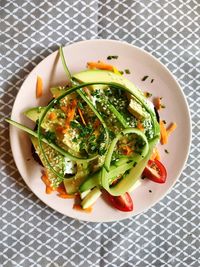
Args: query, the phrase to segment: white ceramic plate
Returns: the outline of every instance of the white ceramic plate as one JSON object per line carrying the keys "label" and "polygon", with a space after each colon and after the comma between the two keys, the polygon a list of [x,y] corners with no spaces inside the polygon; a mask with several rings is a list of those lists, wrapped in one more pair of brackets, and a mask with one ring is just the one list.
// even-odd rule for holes
{"label": "white ceramic plate", "polygon": [[[177,82],[169,71],[156,59],[153,56],[139,48],[123,42],[104,40],[90,40],[76,43],[65,47],[64,51],[68,66],[72,73],[78,72],[86,68],[86,62],[101,60],[106,61],[108,55],[118,55],[118,59],[109,61],[120,70],[129,69],[132,73],[126,76],[140,88],[145,91],[149,91],[155,96],[163,96],[163,104],[167,107],[160,112],[161,118],[169,122],[176,122],[178,126],[177,130],[169,137],[169,143],[165,146],[160,147],[162,161],[166,167],[168,174],[168,178],[166,184],[157,184],[151,181],[143,180],[142,185],[135,190],[132,194],[134,205],[134,211],[129,213],[121,212],[114,209],[109,206],[100,198],[94,206],[92,213],[86,213],[77,211],[72,209],[73,204],[73,200],[62,199],[53,194],[49,195],[45,194],[45,187],[41,179],[41,167],[32,159],[31,152],[31,144],[27,134],[11,126],[10,129],[10,138],[12,151],[18,170],[28,186],[42,201],[55,210],[70,217],[81,220],[97,222],[105,222],[119,220],[127,218],[147,210],[161,199],[175,183],[181,173],[187,158],[189,149],[191,132],[190,119],[188,107],[181,89]],[[31,107],[47,104],[50,98],[49,87],[56,85],[63,85],[66,79],[61,62],[58,56],[58,52],[54,52],[40,63],[28,76],[24,82],[16,98],[13,108],[12,115],[12,119],[28,126],[34,126],[21,112]],[[37,74],[42,77],[44,85],[44,94],[42,98],[37,100],[35,96],[36,80]],[[145,81],[140,80],[146,75],[150,77]],[[164,149],[168,150],[170,154],[165,154]],[[155,80],[151,84],[151,79]],[[150,194],[149,190],[153,191]]]}

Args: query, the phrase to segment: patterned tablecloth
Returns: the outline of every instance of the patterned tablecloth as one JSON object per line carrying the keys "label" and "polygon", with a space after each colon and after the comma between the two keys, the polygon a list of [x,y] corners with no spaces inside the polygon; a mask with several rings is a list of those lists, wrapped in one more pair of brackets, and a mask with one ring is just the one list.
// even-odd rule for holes
{"label": "patterned tablecloth", "polygon": [[[194,267],[200,267],[199,237],[200,217],[199,198],[200,148],[199,144],[200,138],[199,110],[200,100],[200,0],[74,0],[0,0],[0,110],[1,114],[0,135],[0,158],[1,162],[0,185],[0,266],[7,267],[28,267],[32,266],[53,267],[73,266],[88,267],[96,266],[153,267],[167,266]],[[193,126],[193,138],[190,155],[186,167],[179,180],[171,192],[159,203],[145,213],[124,221],[111,223],[89,223],[77,221],[66,217],[52,210],[42,203],[27,187],[20,176],[13,161],[9,143],[8,125],[2,119],[9,116],[17,93],[24,79],[41,60],[57,49],[60,44],[64,45],[77,41],[92,38],[103,38],[124,40],[143,48],[149,51],[164,63],[178,79],[183,89],[190,107]]]}

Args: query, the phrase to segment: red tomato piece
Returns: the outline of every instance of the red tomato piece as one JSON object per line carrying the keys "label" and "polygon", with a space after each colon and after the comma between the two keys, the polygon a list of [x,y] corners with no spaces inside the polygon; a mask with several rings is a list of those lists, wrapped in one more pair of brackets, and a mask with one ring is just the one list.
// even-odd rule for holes
{"label": "red tomato piece", "polygon": [[160,161],[156,160],[150,160],[149,159],[148,164],[145,168],[143,172],[143,176],[157,183],[165,183],[167,177],[167,173],[166,169],[162,163]]}
{"label": "red tomato piece", "polygon": [[121,211],[128,212],[133,210],[133,202],[131,197],[129,193],[126,192],[124,195],[118,196],[113,196],[108,193],[106,194],[107,196],[106,198],[111,205],[117,209]]}

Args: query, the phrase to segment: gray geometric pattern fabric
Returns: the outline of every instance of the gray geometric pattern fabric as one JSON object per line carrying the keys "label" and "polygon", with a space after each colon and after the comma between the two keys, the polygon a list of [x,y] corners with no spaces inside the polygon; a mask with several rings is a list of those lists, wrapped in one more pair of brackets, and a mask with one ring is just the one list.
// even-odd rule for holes
{"label": "gray geometric pattern fabric", "polygon": [[[42,0],[0,0],[0,120],[0,165],[0,266],[7,267],[75,267],[158,267],[163,266],[188,267],[200,267],[200,207],[199,198],[200,188],[199,184],[200,162],[200,60],[200,0],[81,0]],[[9,116],[17,93],[23,81],[33,68],[44,58],[60,46],[77,41],[92,38],[99,38],[123,40],[136,45],[150,52],[163,62],[178,79],[186,96],[190,107],[193,129],[193,137],[190,155],[186,167],[177,183],[169,194],[161,201],[145,213],[123,221],[110,223],[89,223],[73,220],[54,211],[41,202],[29,189],[23,181],[15,166],[10,149],[8,125],[4,122],[4,118]]]}

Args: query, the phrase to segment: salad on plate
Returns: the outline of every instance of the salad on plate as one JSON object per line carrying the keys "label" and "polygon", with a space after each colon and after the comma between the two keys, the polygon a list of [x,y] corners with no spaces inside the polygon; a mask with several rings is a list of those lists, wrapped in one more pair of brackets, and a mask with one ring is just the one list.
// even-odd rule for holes
{"label": "salad on plate", "polygon": [[[134,207],[131,194],[141,182],[141,178],[147,178],[157,183],[165,183],[167,176],[167,172],[164,166],[160,161],[157,145],[160,142],[166,145],[169,134],[177,127],[174,122],[167,130],[164,121],[160,120],[158,112],[161,106],[159,97],[155,107],[145,94],[130,81],[115,67],[101,61],[87,63],[87,70],[71,75],[66,64],[62,48],[59,51],[62,62],[68,81],[67,85],[50,88],[52,99],[46,106],[31,107],[23,113],[30,119],[35,122],[35,128],[31,129],[11,119],[6,119],[9,123],[28,133],[33,146],[33,156],[43,167],[42,180],[45,184],[47,195],[56,191],[59,198],[74,198],[74,208],[88,212],[101,195],[112,207],[124,212],[132,211]],[[42,80],[38,75],[36,90],[36,97],[42,97]]]}

